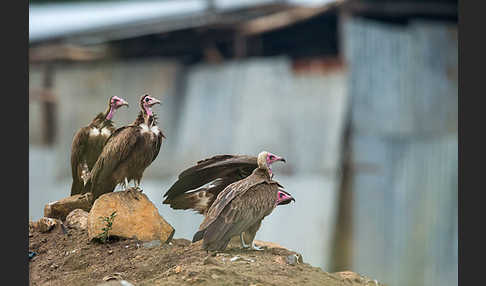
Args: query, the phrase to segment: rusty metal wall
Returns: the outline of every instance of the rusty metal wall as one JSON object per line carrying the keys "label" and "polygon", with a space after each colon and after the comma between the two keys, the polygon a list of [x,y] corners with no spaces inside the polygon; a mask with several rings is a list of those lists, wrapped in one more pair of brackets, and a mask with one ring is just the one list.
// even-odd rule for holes
{"label": "rusty metal wall", "polygon": [[373,166],[367,170],[356,168],[353,181],[353,270],[391,285],[457,285],[457,109],[458,92],[457,25],[438,22],[414,21],[405,26],[356,18],[348,18],[344,21],[343,32],[346,58],[349,63],[349,85],[353,133],[352,138],[353,164]]}

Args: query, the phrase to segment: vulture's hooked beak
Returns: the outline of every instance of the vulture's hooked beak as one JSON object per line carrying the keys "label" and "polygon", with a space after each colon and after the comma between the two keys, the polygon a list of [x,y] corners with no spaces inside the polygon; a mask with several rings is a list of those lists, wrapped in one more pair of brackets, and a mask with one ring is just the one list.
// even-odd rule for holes
{"label": "vulture's hooked beak", "polygon": [[291,197],[287,199],[281,203],[281,205],[288,204],[292,201],[294,201],[295,204],[295,199],[292,197]]}
{"label": "vulture's hooked beak", "polygon": [[286,163],[286,162],[285,158],[276,156],[278,158],[274,159],[273,163],[274,162],[280,161],[285,163]]}
{"label": "vulture's hooked beak", "polygon": [[161,104],[161,101],[155,98],[152,98],[150,105],[151,106],[155,105],[156,104]]}
{"label": "vulture's hooked beak", "polygon": [[125,107],[129,108],[129,105],[127,101],[123,100],[122,101],[119,105],[119,107],[123,106],[127,106]]}

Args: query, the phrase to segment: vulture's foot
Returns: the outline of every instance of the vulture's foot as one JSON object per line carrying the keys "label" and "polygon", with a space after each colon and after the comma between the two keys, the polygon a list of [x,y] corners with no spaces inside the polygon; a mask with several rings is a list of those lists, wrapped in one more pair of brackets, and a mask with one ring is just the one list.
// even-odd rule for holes
{"label": "vulture's foot", "polygon": [[134,185],[135,189],[139,191],[140,192],[142,192],[142,189],[139,187],[140,183],[138,180],[134,180]]}
{"label": "vulture's foot", "polygon": [[252,250],[258,251],[262,251],[265,250],[261,247],[256,246],[253,241],[250,248]]}
{"label": "vulture's foot", "polygon": [[263,251],[264,249],[255,245],[254,241],[253,241],[249,244],[245,244],[243,236],[243,233],[241,233],[240,236],[240,240],[242,248],[247,249],[258,251]]}

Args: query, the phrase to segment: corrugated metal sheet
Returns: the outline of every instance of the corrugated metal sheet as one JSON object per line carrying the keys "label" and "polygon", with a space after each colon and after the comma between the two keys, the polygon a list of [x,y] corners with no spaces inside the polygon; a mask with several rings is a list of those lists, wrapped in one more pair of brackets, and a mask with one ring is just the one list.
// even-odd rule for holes
{"label": "corrugated metal sheet", "polygon": [[[254,154],[265,148],[279,154],[286,154],[289,163],[287,167],[293,169],[288,172],[303,173],[325,173],[334,175],[339,159],[340,148],[339,143],[344,113],[347,104],[346,75],[344,68],[324,75],[318,74],[301,76],[293,74],[291,62],[286,58],[257,59],[214,66],[202,65],[192,70],[188,77],[188,88],[184,113],[182,118],[178,152],[186,162],[192,162],[194,158],[222,152]],[[196,123],[201,128],[193,128]],[[203,138],[206,144],[200,144]]]}
{"label": "corrugated metal sheet", "polygon": [[364,19],[350,18],[344,23],[344,35],[347,59],[350,64],[350,90],[352,113],[354,164],[370,164],[376,167],[375,173],[357,169],[353,182],[354,204],[353,270],[379,280],[390,285],[457,285],[457,98],[457,26],[444,23],[416,21],[407,26],[396,26]]}

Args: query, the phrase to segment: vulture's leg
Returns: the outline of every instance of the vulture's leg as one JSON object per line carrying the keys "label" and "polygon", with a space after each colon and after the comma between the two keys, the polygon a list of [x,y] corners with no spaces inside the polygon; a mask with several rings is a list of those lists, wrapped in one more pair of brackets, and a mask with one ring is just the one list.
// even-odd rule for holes
{"label": "vulture's leg", "polygon": [[[247,239],[248,245],[249,245],[251,250],[255,250],[259,251],[263,250],[262,248],[258,247],[254,244],[254,239],[256,235],[256,233],[260,227],[261,225],[261,220],[256,223],[248,228],[245,232],[247,236],[248,240]],[[244,241],[244,237],[243,235],[243,239]]]}
{"label": "vulture's leg", "polygon": [[125,190],[128,188],[129,184],[127,177],[125,177],[124,181],[123,186]]}
{"label": "vulture's leg", "polygon": [[142,192],[142,190],[139,186],[140,184],[140,180],[136,179],[134,180],[135,188],[135,189],[140,190],[138,191]]}
{"label": "vulture's leg", "polygon": [[240,240],[242,248],[248,248],[252,245],[248,244],[245,244],[244,239],[244,232],[240,233]]}

